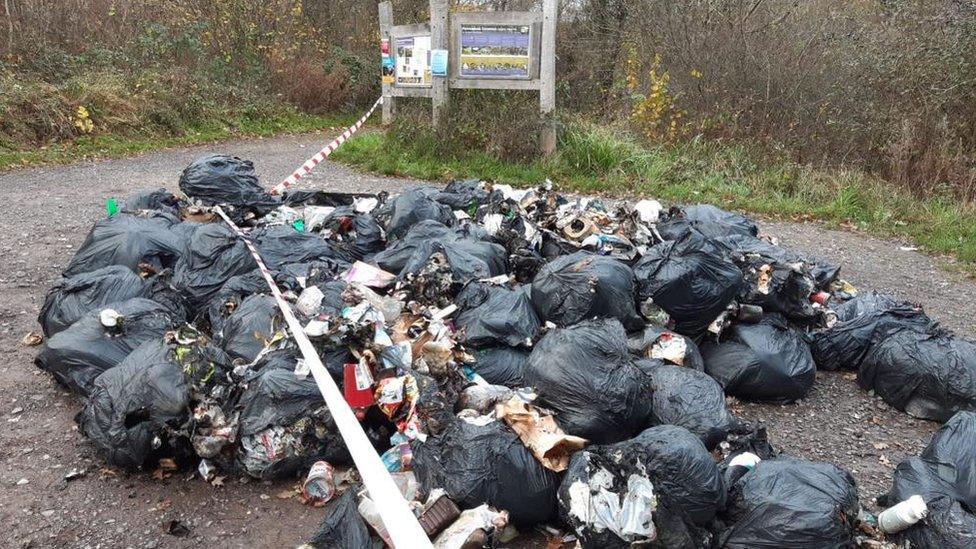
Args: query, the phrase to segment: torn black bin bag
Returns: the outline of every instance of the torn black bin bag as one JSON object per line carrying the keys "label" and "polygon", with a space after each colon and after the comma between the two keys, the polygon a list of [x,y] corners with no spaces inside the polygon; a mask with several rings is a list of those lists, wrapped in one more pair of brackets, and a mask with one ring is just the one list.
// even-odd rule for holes
{"label": "torn black bin bag", "polygon": [[[89,394],[92,382],[99,374],[118,365],[137,347],[147,341],[161,338],[165,332],[178,326],[184,320],[175,318],[165,306],[144,298],[133,298],[122,302],[112,303],[88,312],[68,328],[59,332],[45,342],[34,361],[37,367],[51,373],[58,382],[77,393]],[[99,315],[103,309],[112,309],[122,315],[120,326],[113,328],[104,327]]]}
{"label": "torn black bin bag", "polygon": [[66,277],[97,270],[112,265],[122,265],[136,272],[143,270],[158,272],[167,268],[172,268],[184,252],[186,245],[185,239],[169,228],[179,223],[177,219],[170,215],[157,212],[147,216],[122,213],[96,222],[87,237],[62,273]]}
{"label": "torn black bin bag", "polygon": [[773,262],[768,264],[764,258],[753,256],[739,258],[738,264],[744,275],[745,283],[739,296],[739,303],[761,306],[766,313],[779,313],[794,322],[807,325],[815,323],[820,317],[820,313],[810,301],[810,296],[817,292],[817,286],[810,272],[799,265],[792,265]]}
{"label": "torn black bin bag", "polygon": [[479,348],[467,348],[468,352],[474,357],[475,362],[472,366],[475,372],[491,384],[512,387],[522,387],[524,372],[527,366],[530,353],[530,349],[501,346],[492,346]]}
{"label": "torn black bin bag", "polygon": [[192,310],[198,312],[203,310],[228,280],[237,275],[242,275],[255,270],[257,266],[244,241],[224,224],[212,223],[199,228],[195,231],[190,239],[187,252],[177,264],[174,270],[173,286],[184,293]]}
{"label": "torn black bin bag", "polygon": [[696,233],[687,233],[680,240],[662,243],[651,247],[634,268],[641,300],[652,298],[654,302],[668,313],[675,323],[675,330],[681,334],[696,338],[702,335],[712,323],[738,295],[743,285],[743,274],[737,266],[726,258],[722,249]]}
{"label": "torn black bin bag", "polygon": [[558,424],[568,433],[586,438],[595,443],[608,443],[627,439],[648,426],[652,415],[652,395],[647,376],[635,366],[626,346],[626,333],[617,319],[598,319],[583,322],[566,328],[552,330],[537,343],[531,354],[524,376],[525,385],[533,387],[538,391],[540,404],[553,410]]}
{"label": "torn black bin bag", "polygon": [[320,524],[317,531],[304,547],[311,547],[315,549],[372,549],[371,538],[366,525],[358,510],[356,495],[359,489],[349,488],[341,496],[326,504],[324,511],[324,518]]}
{"label": "torn black bin bag", "polygon": [[871,347],[861,364],[858,374],[858,386],[883,398],[886,403],[915,417],[944,422],[959,410],[976,410],[976,344],[943,333],[922,333],[912,327],[891,332]]}
{"label": "torn black bin bag", "polygon": [[815,549],[839,549],[853,547],[853,535],[859,508],[856,485],[850,473],[832,464],[785,457],[762,460],[750,471],[737,480],[729,490],[728,506],[723,518],[729,526],[721,533],[718,546],[729,549],[792,548]]}
{"label": "torn black bin bag", "polygon": [[513,347],[520,346],[530,346],[542,326],[534,309],[526,287],[514,289],[482,283],[473,282],[466,285],[455,299],[460,311],[455,318],[456,327],[464,329],[464,343],[476,346],[481,346],[501,344]]}
{"label": "torn black bin bag", "polygon": [[126,212],[136,212],[142,210],[158,210],[170,213],[174,215],[179,215],[179,199],[164,188],[157,188],[159,189],[140,191],[123,200],[120,205],[120,210]]}
{"label": "torn black bin bag", "polygon": [[176,361],[172,350],[159,337],[138,347],[119,365],[102,373],[94,381],[90,398],[78,417],[80,430],[91,440],[99,452],[105,455],[109,465],[131,471],[156,467],[158,458],[171,457],[177,446],[185,446],[189,441],[178,442],[175,432],[182,431],[190,416],[190,397],[189,386],[180,364]]}
{"label": "torn black bin bag", "polygon": [[41,326],[45,336],[50,337],[68,327],[87,313],[92,310],[113,302],[123,301],[135,297],[148,297],[152,288],[152,283],[145,280],[127,267],[114,265],[59,280],[49,289],[37,320]]}
{"label": "torn black bin bag", "polygon": [[466,238],[462,238],[451,241],[426,241],[418,245],[399,274],[404,277],[415,276],[431,268],[432,264],[441,264],[451,275],[452,280],[457,284],[463,284],[471,280],[498,276],[506,273],[508,269],[507,256],[503,247],[497,244]]}
{"label": "torn black bin bag", "polygon": [[726,394],[746,400],[757,401],[789,402],[804,398],[813,386],[816,374],[816,367],[807,344],[799,333],[791,329],[782,317],[775,315],[767,315],[757,324],[737,324],[729,330],[721,343],[705,342],[701,348],[706,372],[724,386]]}
{"label": "torn black bin bag", "polygon": [[233,358],[240,359],[247,363],[253,361],[273,337],[278,330],[283,330],[284,321],[281,316],[275,300],[271,295],[255,294],[245,298],[240,304],[223,322],[219,332],[214,333],[215,343]]}
{"label": "torn black bin bag", "polygon": [[287,264],[294,263],[304,263],[320,260],[345,260],[345,258],[320,236],[316,234],[296,231],[292,226],[280,225],[264,228],[256,231],[250,236],[262,259],[269,269],[277,269]]}
{"label": "torn black bin bag", "polygon": [[705,373],[655,360],[644,359],[637,362],[637,367],[650,377],[650,385],[653,392],[653,422],[657,424],[674,425],[685,428],[699,437],[707,449],[712,450],[739,424],[726,406],[725,394],[720,384]]}
{"label": "torn black bin bag", "polygon": [[236,211],[249,211],[261,216],[281,205],[280,200],[267,193],[259,183],[252,162],[228,155],[212,154],[198,158],[185,168],[181,174],[179,182],[179,189],[190,198],[195,199],[208,206],[225,204],[233,206]]}
{"label": "torn black bin bag", "polygon": [[325,259],[302,263],[294,263],[282,266],[275,274],[274,279],[279,286],[290,289],[299,294],[303,288],[319,285],[336,280],[340,275],[352,266],[343,260],[331,259]]}
{"label": "torn black bin bag", "polygon": [[363,260],[384,249],[385,245],[385,238],[384,231],[376,220],[369,214],[356,213],[351,207],[339,207],[326,217],[323,223],[322,229],[332,231],[328,241],[343,259],[350,262],[359,260]]}
{"label": "torn black bin bag", "polygon": [[[695,435],[680,426],[662,425],[645,430],[633,439],[603,446],[590,446],[574,455],[558,491],[560,515],[574,530],[585,548],[630,547],[630,542],[645,542],[653,536],[656,541],[650,547],[691,548],[710,546],[711,536],[706,529],[725,504],[726,486],[713,458]],[[650,492],[657,500],[656,508],[651,511]],[[650,526],[643,521],[652,519],[654,535]]]}
{"label": "torn black bin bag", "polygon": [[210,333],[215,335],[221,332],[225,321],[233,312],[239,308],[244,299],[252,295],[268,291],[267,283],[259,270],[256,269],[247,273],[233,276],[224,283],[197,318],[201,325],[210,327]]}
{"label": "torn black bin bag", "polygon": [[656,225],[659,234],[666,240],[679,240],[691,231],[708,238],[716,238],[732,235],[757,236],[759,231],[755,223],[744,216],[723,210],[715,206],[707,204],[679,207],[673,207],[667,212],[662,215],[662,219]]}
{"label": "torn black bin bag", "polygon": [[839,321],[829,329],[812,335],[811,352],[819,370],[833,371],[838,370],[859,370],[863,359],[876,342],[883,340],[891,333],[903,329],[915,330],[921,333],[940,333],[939,325],[927,316],[922,310],[907,304],[895,304],[888,308],[875,310],[861,314],[845,321]]}
{"label": "torn black bin bag", "polygon": [[817,258],[807,258],[785,248],[770,243],[757,237],[741,234],[734,234],[714,239],[725,246],[731,251],[740,254],[753,254],[761,256],[769,262],[787,265],[803,264],[815,281],[816,287],[821,290],[828,290],[831,283],[839,277],[840,268]]}
{"label": "torn black bin bag", "polygon": [[541,269],[531,283],[531,296],[532,302],[541,319],[563,326],[575,324],[585,319],[596,317],[610,317],[618,319],[628,331],[640,330],[645,324],[636,311],[636,285],[633,271],[625,263],[609,257],[579,252],[555,259]]}
{"label": "torn black bin bag", "polygon": [[635,334],[630,334],[627,344],[630,352],[638,357],[642,357],[658,359],[694,370],[704,371],[704,363],[699,348],[692,339],[672,331],[653,325],[647,325],[642,331]]}
{"label": "torn black bin bag", "polygon": [[376,213],[386,218],[386,232],[391,239],[401,238],[415,225],[422,221],[429,220],[436,221],[447,226],[455,225],[455,218],[451,207],[436,200],[441,191],[432,187],[419,187],[408,190],[393,198]]}
{"label": "torn black bin bag", "polygon": [[255,366],[255,372],[245,379],[246,386],[235,407],[240,411],[239,422],[240,446],[238,456],[244,470],[251,476],[264,479],[285,478],[307,469],[317,460],[324,460],[337,465],[350,463],[351,459],[312,375],[299,379],[294,372],[299,356],[293,348],[269,352]]}
{"label": "torn black bin bag", "polygon": [[928,516],[922,521],[892,536],[895,541],[903,544],[910,543],[910,547],[969,548],[976,543],[976,475],[976,412],[958,412],[938,430],[919,457],[911,458],[900,463],[895,471],[892,490],[886,495],[879,498],[879,504],[890,507],[915,495],[922,496],[928,508]]}
{"label": "torn black bin bag", "polygon": [[428,437],[425,442],[415,441],[411,443],[413,454],[413,469],[425,495],[435,488],[443,488],[449,497],[462,508],[472,508],[486,503],[498,509],[507,510],[513,523],[522,528],[549,520],[556,508],[557,474],[541,465],[513,431],[500,421],[494,421],[485,425],[475,425],[462,420],[454,420],[441,435]]}

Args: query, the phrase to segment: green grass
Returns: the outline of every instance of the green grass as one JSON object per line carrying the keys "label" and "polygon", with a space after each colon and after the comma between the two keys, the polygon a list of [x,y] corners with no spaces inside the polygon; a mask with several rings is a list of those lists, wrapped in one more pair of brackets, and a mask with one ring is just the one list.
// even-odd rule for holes
{"label": "green grass", "polygon": [[130,136],[108,135],[82,136],[68,142],[27,150],[11,150],[0,148],[0,170],[26,166],[49,164],[62,164],[83,159],[124,157],[169,148],[243,137],[265,137],[289,133],[301,133],[348,126],[354,121],[355,115],[333,115],[321,116],[285,111],[279,113],[255,115],[236,115],[221,123],[209,123],[187,130],[179,135],[136,135]]}
{"label": "green grass", "polygon": [[694,142],[678,146],[647,148],[613,131],[576,124],[563,132],[557,154],[544,161],[508,162],[483,152],[450,152],[420,135],[414,142],[378,132],[363,134],[345,145],[331,157],[354,167],[385,174],[441,181],[457,178],[477,178],[518,185],[535,185],[549,177],[560,190],[620,196],[647,196],[673,203],[707,203],[773,218],[821,220],[832,226],[852,227],[882,236],[905,237],[931,253],[955,256],[969,274],[976,273],[976,208],[941,198],[918,199],[886,182],[857,171],[824,170],[787,163],[759,163],[742,147]]}

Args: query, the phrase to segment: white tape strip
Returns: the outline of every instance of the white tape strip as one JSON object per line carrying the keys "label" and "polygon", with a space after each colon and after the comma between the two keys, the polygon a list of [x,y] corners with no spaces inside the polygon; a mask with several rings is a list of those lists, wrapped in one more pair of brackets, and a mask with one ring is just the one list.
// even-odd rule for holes
{"label": "white tape strip", "polygon": [[327,370],[289,305],[284,299],[265,264],[250,239],[225,213],[219,206],[214,209],[245,243],[270,289],[301,352],[328,407],[372,500],[377,503],[381,518],[395,546],[403,549],[432,548],[432,544],[410,509],[407,502],[401,493]]}
{"label": "white tape strip", "polygon": [[383,101],[383,97],[381,96],[368,111],[354,124],[348,128],[341,134],[315,155],[304,163],[282,182],[269,192],[272,194],[280,194],[310,172],[357,132]]}

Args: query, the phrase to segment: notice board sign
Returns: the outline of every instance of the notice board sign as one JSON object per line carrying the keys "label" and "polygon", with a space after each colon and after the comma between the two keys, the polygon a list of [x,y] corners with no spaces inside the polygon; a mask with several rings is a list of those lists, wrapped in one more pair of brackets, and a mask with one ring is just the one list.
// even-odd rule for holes
{"label": "notice board sign", "polygon": [[432,83],[431,62],[431,35],[404,36],[396,36],[395,41],[395,85],[407,87],[430,87]]}
{"label": "notice board sign", "polygon": [[496,25],[462,24],[460,28],[460,41],[459,78],[470,78],[530,79],[530,64],[533,39],[532,25]]}

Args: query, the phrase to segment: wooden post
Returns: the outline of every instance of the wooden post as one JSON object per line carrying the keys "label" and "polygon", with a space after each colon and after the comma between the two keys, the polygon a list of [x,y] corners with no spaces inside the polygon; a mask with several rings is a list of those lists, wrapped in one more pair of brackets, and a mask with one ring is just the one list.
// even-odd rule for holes
{"label": "wooden post", "polygon": [[[430,22],[431,36],[431,48],[449,50],[450,46],[449,41],[450,32],[448,22],[448,0],[429,0],[431,18]],[[449,95],[449,77],[433,76],[431,93],[432,101],[432,118],[435,129],[441,130],[445,121]],[[457,59],[448,61],[455,64]]]}
{"label": "wooden post", "polygon": [[541,44],[540,89],[540,113],[544,119],[540,139],[542,154],[548,156],[556,151],[556,132],[554,116],[555,106],[555,39],[557,19],[557,0],[544,0]]}
{"label": "wooden post", "polygon": [[[389,1],[385,1],[378,4],[378,12],[381,40],[391,40],[391,31],[393,24],[393,16],[392,3]],[[382,121],[383,125],[388,125],[392,123],[395,112],[395,107],[394,98],[392,94],[392,85],[384,82],[382,85],[382,94],[383,98],[382,111]],[[395,46],[391,41],[390,46],[390,56],[395,50]]]}

